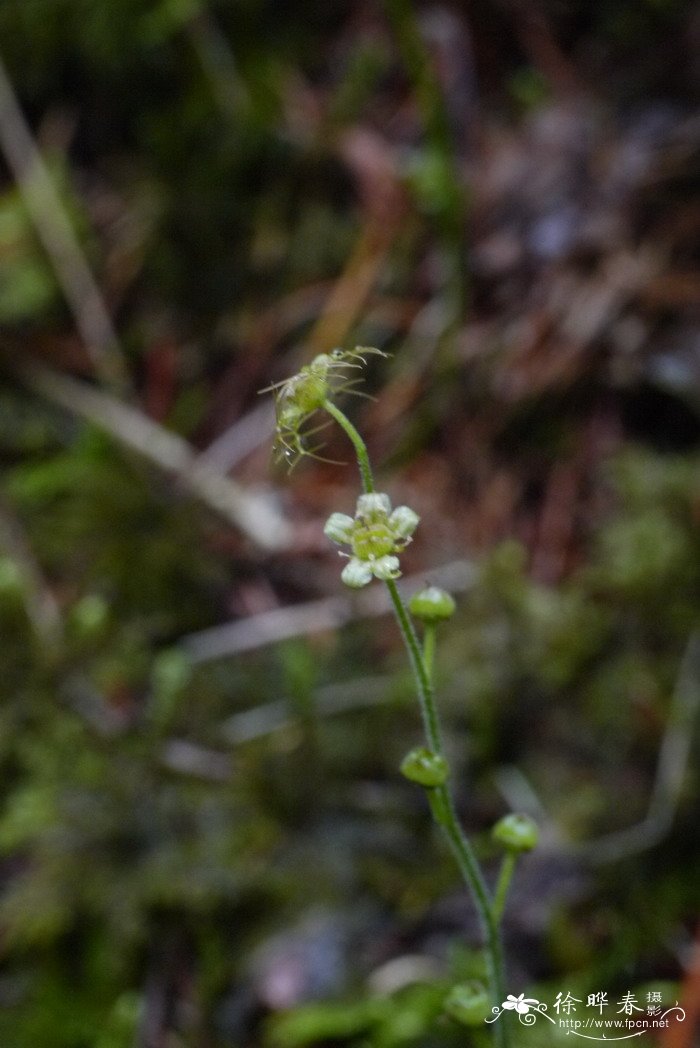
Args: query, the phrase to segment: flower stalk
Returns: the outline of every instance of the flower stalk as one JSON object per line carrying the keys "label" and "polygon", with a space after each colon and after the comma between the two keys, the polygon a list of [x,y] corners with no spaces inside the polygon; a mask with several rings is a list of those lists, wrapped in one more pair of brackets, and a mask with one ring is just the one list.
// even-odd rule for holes
{"label": "flower stalk", "polygon": [[[474,851],[459,822],[451,792],[447,783],[438,786],[426,788],[433,817],[443,832],[453,853],[462,876],[470,890],[479,918],[485,942],[491,987],[495,1004],[504,1000],[505,992],[502,949],[497,914]],[[426,621],[426,632],[422,651],[411,619],[399,592],[394,577],[384,579],[389,593],[396,619],[400,629],[413,675],[427,743],[431,752],[447,764],[444,752],[441,724],[435,698],[432,677],[435,642],[435,621]],[[322,406],[338,423],[348,436],[354,448],[365,494],[374,494],[374,482],[366,446],[360,434],[341,410],[327,399]],[[493,1030],[501,1048],[507,1048],[507,1030],[504,1024]]]}
{"label": "flower stalk", "polygon": [[375,489],[372,470],[366,445],[364,441],[357,430],[347,417],[330,399],[326,398],[322,404],[323,408],[343,429],[353,445],[361,477],[363,489],[366,494],[373,493]]}

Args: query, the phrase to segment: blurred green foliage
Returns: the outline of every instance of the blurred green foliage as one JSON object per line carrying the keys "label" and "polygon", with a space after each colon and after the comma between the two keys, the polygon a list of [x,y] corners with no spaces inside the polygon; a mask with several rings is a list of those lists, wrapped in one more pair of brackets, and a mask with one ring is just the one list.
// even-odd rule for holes
{"label": "blurred green foliage", "polygon": [[[25,458],[5,473],[4,496],[23,522],[56,590],[63,592],[64,636],[56,651],[38,645],[23,606],[22,575],[5,556],[1,610],[4,637],[1,765],[4,797],[0,831],[4,883],[0,910],[4,947],[2,1035],[7,1044],[70,1048],[128,1043],[142,1006],[144,964],[155,935],[183,937],[194,966],[200,1024],[185,1043],[196,1043],[229,979],[250,979],[245,951],[308,899],[382,898],[405,923],[437,901],[454,874],[426,842],[427,816],[397,780],[395,765],[418,726],[403,705],[325,720],[315,711],[314,691],[325,680],[347,677],[354,629],[333,656],[320,660],[301,641],[280,650],[280,672],[253,656],[220,668],[193,667],[170,639],[217,617],[212,599],[222,584],[222,563],[192,542],[200,523],[189,508],[148,487],[145,473],[94,433],[76,433],[65,449]],[[458,777],[471,786],[468,810],[499,813],[489,769],[504,762],[521,766],[557,824],[578,839],[592,838],[643,816],[682,650],[695,621],[698,589],[697,459],[636,449],[609,463],[610,508],[591,537],[590,558],[557,590],[529,581],[523,549],[513,542],[496,548],[445,635],[439,670],[455,738],[469,738]],[[608,961],[608,979],[656,963],[662,927],[674,927],[698,902],[697,884],[674,873],[669,850],[663,874],[653,857],[634,861],[634,876],[623,885],[612,878],[601,895],[585,895],[551,943],[550,969],[597,964],[596,914],[613,905],[618,913],[617,955]],[[457,1044],[457,1034],[440,1015],[443,982],[390,996],[311,1006],[271,1022],[269,1045],[302,1045],[337,1039],[352,1045]],[[358,776],[389,783],[404,795],[392,816],[402,828],[398,841],[361,845],[350,795]],[[216,730],[228,713],[287,694],[296,727],[229,752]],[[166,755],[173,738],[217,750],[217,780],[172,769]],[[622,766],[636,795],[619,811],[609,800]],[[392,744],[379,750],[369,744],[382,723]],[[681,804],[679,827],[693,818],[689,799]],[[409,858],[408,838],[415,836],[420,862]],[[655,905],[638,907],[652,890]],[[319,832],[329,818],[336,829]]]}
{"label": "blurred green foliage", "polygon": [[0,199],[0,320],[11,323],[39,317],[55,300],[56,294],[54,277],[36,245],[34,233],[17,191],[13,190],[2,195]]}

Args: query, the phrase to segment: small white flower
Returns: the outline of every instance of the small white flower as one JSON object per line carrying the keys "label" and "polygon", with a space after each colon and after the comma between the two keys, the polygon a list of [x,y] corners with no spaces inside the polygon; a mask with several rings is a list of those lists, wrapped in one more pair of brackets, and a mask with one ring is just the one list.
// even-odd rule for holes
{"label": "small white flower", "polygon": [[324,527],[325,535],[336,543],[350,547],[349,560],[342,573],[342,580],[346,585],[357,588],[367,585],[373,577],[386,581],[398,578],[401,574],[398,556],[411,541],[411,537],[419,521],[419,516],[408,506],[399,506],[392,512],[389,497],[383,493],[372,492],[358,497],[355,518],[343,513],[332,513]]}

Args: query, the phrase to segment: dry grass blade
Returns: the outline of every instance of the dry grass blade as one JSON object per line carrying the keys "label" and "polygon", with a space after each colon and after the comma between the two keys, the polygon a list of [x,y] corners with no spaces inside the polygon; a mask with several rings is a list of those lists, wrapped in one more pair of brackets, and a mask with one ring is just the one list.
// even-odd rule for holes
{"label": "dry grass blade", "polygon": [[49,258],[97,375],[108,385],[124,385],[125,371],[118,339],[98,285],[89,266],[51,176],[22,113],[0,57],[0,146],[19,188],[22,198],[35,226],[37,234]]}
{"label": "dry grass blade", "polygon": [[259,547],[265,550],[276,550],[287,547],[291,541],[291,528],[277,511],[273,502],[263,493],[246,490],[209,464],[199,463],[196,453],[184,439],[161,426],[131,406],[80,381],[54,371],[33,361],[11,365],[15,373],[25,385],[41,396],[92,423],[166,472],[175,475],[182,486],[226,520],[235,525]]}
{"label": "dry grass blade", "polygon": [[[351,597],[331,597],[294,606],[272,610],[185,636],[180,642],[190,659],[197,664],[228,657],[287,639],[339,628],[349,621],[388,614],[392,607],[382,587],[368,589]],[[461,559],[401,580],[400,589],[408,589],[425,584],[426,575],[435,585],[448,585],[453,592],[465,591],[474,581],[476,569],[471,562]]]}

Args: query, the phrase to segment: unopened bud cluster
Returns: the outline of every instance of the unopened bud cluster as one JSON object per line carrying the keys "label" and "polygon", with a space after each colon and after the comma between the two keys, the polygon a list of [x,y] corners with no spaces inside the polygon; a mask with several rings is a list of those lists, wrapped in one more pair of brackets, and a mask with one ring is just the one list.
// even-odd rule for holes
{"label": "unopened bud cluster", "polygon": [[349,546],[352,552],[341,576],[344,583],[353,588],[360,588],[368,584],[373,577],[385,580],[398,578],[401,573],[397,554],[403,551],[408,544],[419,522],[419,516],[408,506],[400,506],[392,511],[388,495],[381,493],[362,494],[358,499],[354,518],[342,513],[334,513],[329,517],[324,529],[326,536],[336,543]]}

